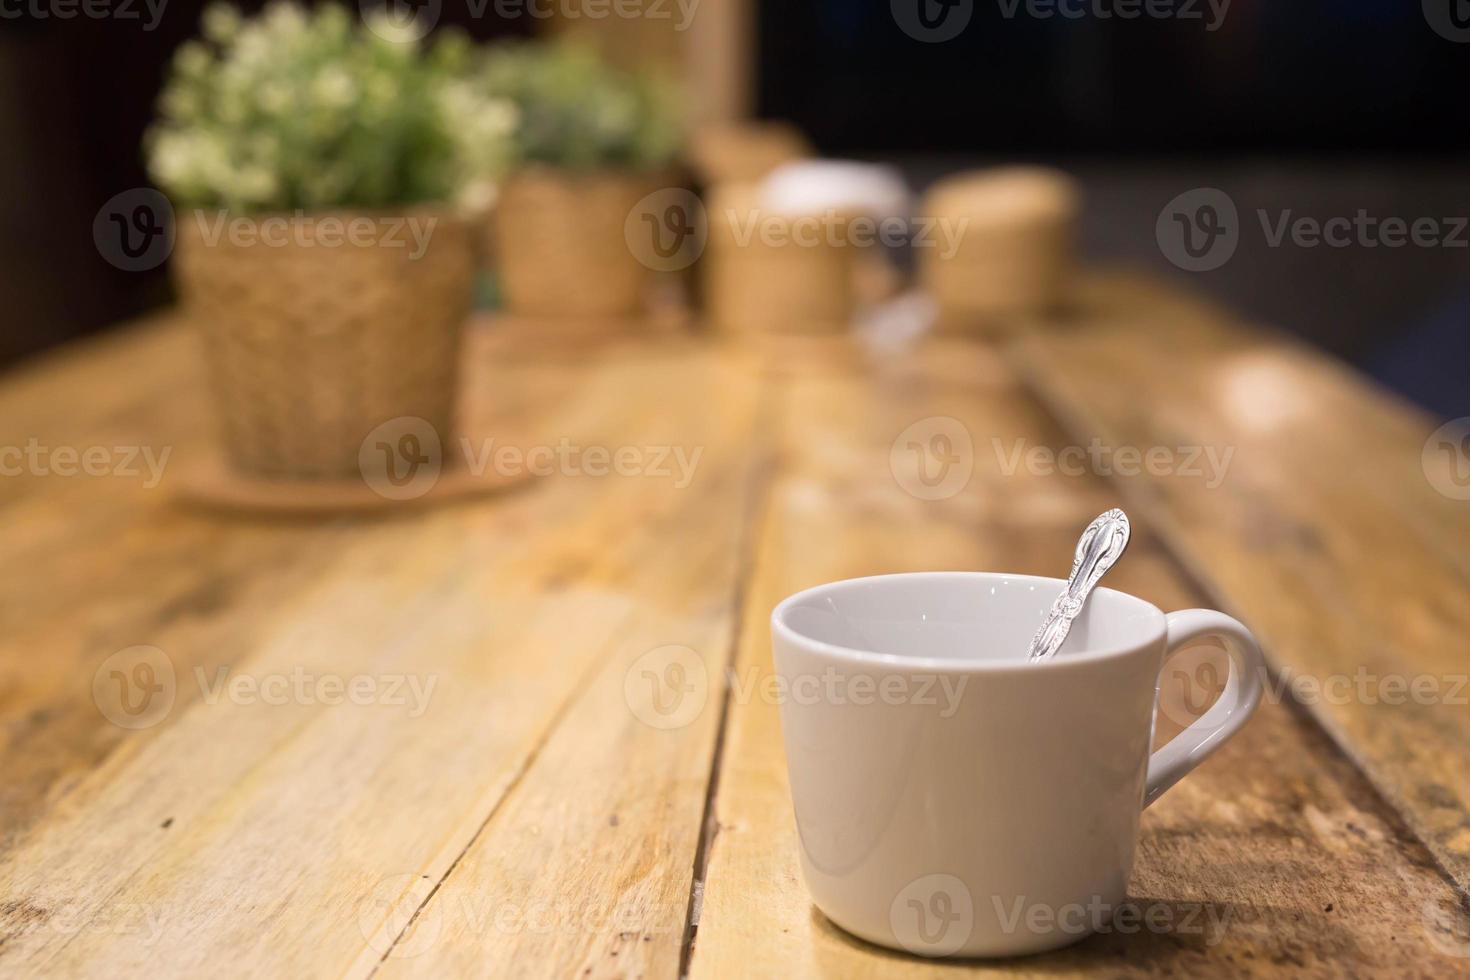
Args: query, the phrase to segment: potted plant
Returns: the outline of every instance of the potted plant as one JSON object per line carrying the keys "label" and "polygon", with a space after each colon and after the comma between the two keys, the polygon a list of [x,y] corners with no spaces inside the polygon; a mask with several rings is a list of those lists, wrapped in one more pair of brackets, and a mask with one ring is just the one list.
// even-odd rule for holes
{"label": "potted plant", "polygon": [[202,331],[228,456],[237,469],[251,474],[292,478],[346,476],[357,470],[361,443],[372,429],[395,417],[423,418],[446,440],[454,423],[460,330],[470,306],[479,232],[474,213],[493,195],[493,179],[508,157],[515,108],[468,83],[474,53],[465,38],[449,35],[428,47],[400,35],[388,20],[364,25],[334,5],[313,11],[279,2],[251,21],[224,5],[205,11],[203,40],[187,42],[176,55],[147,144],[150,174],[175,205],[177,238],[173,267],[183,303]]}
{"label": "potted plant", "polygon": [[669,169],[681,145],[681,131],[669,81],[615,70],[591,49],[572,42],[545,43],[509,42],[491,48],[479,74],[481,93],[516,106],[515,163],[497,203],[494,245],[505,303],[513,313],[537,316],[630,316],[639,313],[650,272],[627,245],[624,226],[638,201],[671,181]]}

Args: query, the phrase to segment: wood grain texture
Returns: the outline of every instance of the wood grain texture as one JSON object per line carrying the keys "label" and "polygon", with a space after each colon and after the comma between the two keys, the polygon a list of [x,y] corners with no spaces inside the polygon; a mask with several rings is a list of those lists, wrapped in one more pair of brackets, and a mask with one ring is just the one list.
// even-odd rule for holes
{"label": "wood grain texture", "polygon": [[[846,936],[815,911],[802,885],[776,703],[734,698],[723,753],[702,912],[693,952],[691,976],[770,975],[865,977],[967,973],[1135,976],[1448,976],[1468,973],[1453,939],[1466,926],[1460,897],[1421,845],[1333,745],[1292,707],[1269,703],[1240,736],[1147,812],[1130,895],[1164,929],[1097,935],[1057,954],[996,964],[931,964],[887,952]],[[785,594],[836,578],[895,571],[956,567],[1057,575],[1080,525],[1115,499],[1096,477],[1003,472],[981,434],[997,431],[1055,451],[1069,444],[1018,387],[964,380],[973,348],[937,349],[922,370],[895,367],[894,380],[795,378],[783,387],[777,470],[762,523],[737,665],[744,682],[771,674],[768,612]],[[935,417],[957,418],[976,439],[975,474],[966,490],[947,500],[920,502],[898,485],[889,467],[890,442],[915,421]],[[1170,609],[1203,604],[1142,523],[1111,583]]]}
{"label": "wood grain texture", "polygon": [[[621,476],[566,475],[512,501],[435,512],[420,519],[356,525],[338,554],[268,619],[241,661],[224,661],[236,674],[405,680],[433,693],[417,713],[413,705],[205,700],[217,663],[190,648],[206,631],[146,636],[172,658],[181,692],[194,685],[194,667],[206,669],[194,699],[87,771],[4,863],[4,959],[8,968],[70,974],[210,970],[224,973],[373,971],[405,925],[394,890],[401,879],[438,882],[457,860],[619,637],[627,637],[635,614],[647,632],[676,641],[695,624],[733,606],[733,565],[732,536],[744,511],[745,467],[756,381],[698,350],[671,355],[656,351],[577,371],[574,397],[527,427],[531,443],[683,450],[700,463],[686,486],[673,471]],[[650,747],[688,760],[667,789],[692,809],[683,820],[652,810],[673,839],[688,842],[641,865],[650,885],[664,872],[665,912],[681,924],[662,946],[677,965],[715,721]],[[676,584],[703,582],[705,590],[681,599]],[[685,535],[710,535],[704,549],[684,546]],[[547,367],[516,368],[543,382]],[[681,534],[625,533],[640,526],[677,532]],[[246,536],[259,525],[236,524]]]}
{"label": "wood grain texture", "polygon": [[1253,624],[1277,668],[1300,690],[1300,698],[1386,794],[1463,888],[1470,887],[1470,566],[1470,504],[1435,491],[1420,455],[1437,422],[1391,398],[1342,368],[1274,334],[1252,330],[1197,302],[1119,281],[1097,284],[1072,333],[1031,337],[1017,351],[1021,366],[1079,443],[1097,438],[1110,447],[1204,447],[1231,462],[1217,482],[1174,473],[1122,475],[1117,482],[1130,501],[1145,512],[1217,602]]}
{"label": "wood grain texture", "polygon": [[[1349,662],[1444,673],[1455,668],[1464,581],[1463,512],[1399,479],[1419,420],[1304,351],[1265,358],[1253,334],[1210,320],[1214,349],[1248,354],[1246,377],[1280,377],[1348,423],[1318,427],[1306,458],[1296,438],[1224,413],[1208,378],[1188,376],[1203,340],[1152,341],[1171,369],[1127,382],[1136,411],[1063,361],[1056,382],[1131,439],[1231,438],[1239,448],[1224,489],[1206,495],[1015,465],[1015,440],[1057,451],[1083,437],[1061,433],[1000,351],[955,341],[875,360],[843,340],[763,351],[629,331],[598,344],[560,340],[514,322],[471,333],[467,450],[573,446],[572,462],[516,493],[370,519],[221,519],[178,506],[178,476],[215,452],[192,337],[165,319],[65,350],[0,380],[0,447],[146,447],[171,453],[160,474],[70,476],[24,468],[0,486],[0,974],[19,976],[347,975],[668,977],[920,975],[969,972],[1120,976],[1470,976],[1470,910],[1438,863],[1454,868],[1463,721],[1447,715],[1267,704],[1245,733],[1147,812],[1132,894],[1176,928],[1095,937],[1050,957],[996,964],[935,964],[887,953],[843,936],[814,911],[799,878],[776,706],[748,693],[769,668],[768,610],[790,591],[834,577],[923,568],[990,568],[1058,575],[1078,528],[1124,493],[1139,519],[1135,544],[1112,582],[1168,608],[1224,603],[1264,634],[1279,668],[1324,669]],[[173,705],[151,726],[132,731],[111,722],[92,684],[120,650],[156,646],[172,669]],[[1194,308],[1188,298],[1108,279],[1069,326],[1083,343],[1137,345],[1120,325],[1173,321]],[[1202,647],[1166,669],[1161,738],[1197,707],[1216,653]],[[637,447],[643,471],[589,474],[587,448]],[[1348,492],[1321,469],[1349,457],[1384,461]],[[964,489],[929,500],[951,469],[916,468],[923,450],[944,450]],[[320,679],[369,684],[359,703],[326,694]],[[1308,503],[1339,508],[1331,526],[1311,524]],[[1372,547],[1391,551],[1386,568],[1360,567]],[[1424,568],[1443,578],[1414,598]]]}
{"label": "wood grain texture", "polygon": [[691,424],[702,414],[715,422],[692,441],[705,449],[697,485],[643,489],[644,522],[658,530],[606,566],[606,587],[629,599],[630,611],[620,627],[597,643],[591,675],[565,711],[564,719],[405,935],[384,958],[382,977],[478,975],[489,962],[529,976],[677,976],[720,714],[718,692],[731,653],[749,499],[762,479],[754,416],[759,378],[733,370],[702,388],[703,405],[663,401],[682,438],[697,436]]}

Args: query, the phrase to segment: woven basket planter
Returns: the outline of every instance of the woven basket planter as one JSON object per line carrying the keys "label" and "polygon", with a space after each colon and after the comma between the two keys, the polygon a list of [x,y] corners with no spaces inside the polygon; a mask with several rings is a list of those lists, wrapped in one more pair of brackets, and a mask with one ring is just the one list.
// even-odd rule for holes
{"label": "woven basket planter", "polygon": [[631,251],[625,237],[625,223],[640,200],[662,186],[656,175],[615,172],[574,172],[541,167],[528,169],[513,176],[504,186],[496,208],[493,249],[508,310],[517,315],[537,317],[633,317],[642,313],[651,272]]}
{"label": "woven basket planter", "polygon": [[[250,475],[289,478],[357,477],[361,443],[374,428],[389,420],[409,416],[429,421],[447,446],[454,426],[461,331],[471,305],[478,224],[437,209],[400,214],[348,213],[279,218],[290,231],[262,216],[249,219],[256,235],[235,234],[217,227],[214,214],[180,214],[173,267],[184,307],[201,332],[226,454],[235,468]],[[417,220],[422,238],[417,242],[405,222]]]}
{"label": "woven basket planter", "polygon": [[736,337],[796,334],[833,334],[848,331],[855,307],[855,275],[865,250],[847,241],[846,217],[834,215],[785,215],[762,209],[755,184],[725,184],[714,189],[709,196],[709,241],[703,263],[708,316],[717,330]]}

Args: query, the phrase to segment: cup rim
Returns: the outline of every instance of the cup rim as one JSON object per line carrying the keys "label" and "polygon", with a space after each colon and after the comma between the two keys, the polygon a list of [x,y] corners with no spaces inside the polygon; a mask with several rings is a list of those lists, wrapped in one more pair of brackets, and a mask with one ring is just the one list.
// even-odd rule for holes
{"label": "cup rim", "polygon": [[851,578],[824,583],[799,591],[783,599],[771,612],[772,631],[784,640],[838,659],[889,668],[916,668],[931,672],[1004,674],[1018,672],[1056,671],[1123,657],[1164,640],[1167,634],[1167,617],[1157,606],[1132,594],[1105,587],[1095,589],[1094,594],[1107,593],[1142,606],[1155,622],[1154,632],[1144,639],[1130,643],[1109,645],[1035,663],[1024,661],[916,657],[833,644],[799,632],[785,621],[788,612],[811,597],[833,589],[860,583],[935,578],[966,578],[1064,586],[1066,580],[1054,577],[997,572],[949,571],[927,571],[883,574]]}

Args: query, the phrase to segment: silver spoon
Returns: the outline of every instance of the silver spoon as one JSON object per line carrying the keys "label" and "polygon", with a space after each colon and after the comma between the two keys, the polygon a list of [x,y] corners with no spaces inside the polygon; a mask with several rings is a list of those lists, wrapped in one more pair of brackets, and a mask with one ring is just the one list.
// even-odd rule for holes
{"label": "silver spoon", "polygon": [[1065,641],[1073,621],[1083,608],[1090,594],[1102,577],[1122,555],[1130,539],[1131,529],[1127,516],[1122,510],[1112,509],[1101,515],[1089,524],[1078,541],[1073,565],[1066,587],[1053,604],[1031,643],[1028,661],[1044,660],[1053,656]]}

